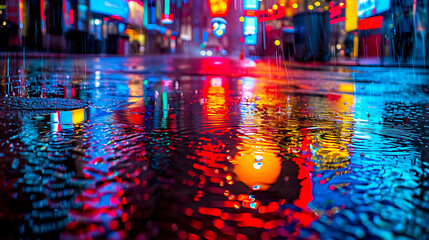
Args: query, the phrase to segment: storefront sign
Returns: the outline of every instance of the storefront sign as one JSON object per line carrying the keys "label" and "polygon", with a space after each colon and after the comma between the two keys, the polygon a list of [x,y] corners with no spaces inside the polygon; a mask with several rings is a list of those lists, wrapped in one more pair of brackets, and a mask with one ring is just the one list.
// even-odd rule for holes
{"label": "storefront sign", "polygon": [[258,22],[256,17],[246,17],[243,19],[245,19],[243,23],[243,27],[244,43],[247,45],[256,45],[257,41],[257,34]]}
{"label": "storefront sign", "polygon": [[90,3],[90,11],[96,13],[98,13],[110,16],[118,16],[124,20],[128,19],[129,15],[129,8],[128,1],[124,0],[91,0]]}
{"label": "storefront sign", "polygon": [[264,22],[273,20],[285,17],[285,13],[286,9],[284,6],[280,6],[274,5],[273,8],[262,10],[245,9],[244,12],[244,16],[247,17],[256,17],[258,20],[258,22]]}
{"label": "storefront sign", "polygon": [[357,11],[359,19],[367,18],[386,11],[390,9],[390,0],[358,0],[358,11]]}
{"label": "storefront sign", "polygon": [[360,20],[359,21],[359,30],[364,30],[377,29],[382,28],[383,24],[383,16],[375,16],[377,17],[372,17]]}

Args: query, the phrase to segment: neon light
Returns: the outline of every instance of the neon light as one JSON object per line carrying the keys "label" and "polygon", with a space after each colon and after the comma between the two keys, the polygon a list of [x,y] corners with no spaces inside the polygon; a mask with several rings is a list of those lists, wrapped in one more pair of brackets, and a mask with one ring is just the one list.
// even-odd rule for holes
{"label": "neon light", "polygon": [[384,12],[390,9],[390,0],[358,0],[358,10],[357,14],[359,18],[360,19],[361,19],[373,16],[376,14]]}
{"label": "neon light", "polygon": [[245,10],[244,15],[249,17],[256,16],[257,16],[258,11],[252,10]]}
{"label": "neon light", "polygon": [[230,4],[231,0],[207,0],[208,5],[209,7],[210,15],[213,17],[223,17],[228,15]]}
{"label": "neon light", "polygon": [[73,13],[74,15],[73,9],[70,9],[69,12],[69,21],[70,25],[73,25],[74,21],[74,17]]}
{"label": "neon light", "polygon": [[252,9],[257,10],[259,8],[259,4],[258,0],[244,0],[244,9]]}
{"label": "neon light", "polygon": [[225,19],[217,17],[218,18],[214,18],[211,20],[212,26],[212,30],[214,34],[217,38],[219,38],[225,34],[226,26],[227,23]]}
{"label": "neon light", "polygon": [[195,43],[199,43],[199,30],[198,26],[195,26],[194,31],[194,41]]}
{"label": "neon light", "polygon": [[257,33],[257,18],[255,17],[245,17],[243,25],[243,33],[245,36],[250,35],[252,35]]}
{"label": "neon light", "polygon": [[348,32],[358,29],[358,25],[357,6],[357,0],[346,0],[346,7],[345,12],[346,10],[345,17],[346,15],[345,24],[345,30]]}
{"label": "neon light", "polygon": [[66,0],[63,0],[62,3],[62,8],[63,16],[66,16],[67,11]]}
{"label": "neon light", "polygon": [[165,15],[169,15],[170,13],[170,0],[165,0],[164,5],[164,13]]}
{"label": "neon light", "polygon": [[340,22],[344,22],[345,21],[345,17],[339,17],[341,18],[332,19],[330,20],[330,24],[335,24]]}
{"label": "neon light", "polygon": [[245,36],[244,41],[245,44],[248,45],[256,45],[257,43],[257,35],[255,34],[253,35],[251,35]]}
{"label": "neon light", "polygon": [[156,23],[156,9],[154,5],[153,4],[150,8],[151,12],[150,17],[151,15],[151,19],[150,23],[152,24]]}
{"label": "neon light", "polygon": [[19,20],[20,28],[23,28],[23,0],[19,0]]}
{"label": "neon light", "polygon": [[90,3],[90,11],[92,12],[104,14],[109,16],[116,15],[122,18],[123,19],[127,19],[129,14],[129,8],[128,1],[126,0],[91,0]]}
{"label": "neon light", "polygon": [[148,10],[147,12],[148,7],[148,3],[147,1],[144,1],[143,5],[144,4],[143,19],[143,26],[147,26],[148,24]]}
{"label": "neon light", "polygon": [[163,110],[168,110],[168,99],[167,92],[163,92],[162,94],[163,106]]}
{"label": "neon light", "polygon": [[332,2],[329,4],[330,10],[329,9],[330,17],[330,18],[334,18],[342,14],[342,11],[341,10],[345,8],[345,5],[343,4],[339,4],[341,5],[334,6],[334,2]]}
{"label": "neon light", "polygon": [[177,36],[177,32],[176,31],[172,31],[169,29],[165,27],[154,24],[148,24],[146,27],[147,30],[152,31],[150,30],[158,31],[164,34],[168,32],[166,31],[171,31],[171,35],[173,36]]}
{"label": "neon light", "polygon": [[256,45],[257,41],[257,32],[258,26],[257,24],[260,11],[256,10],[259,8],[259,4],[258,0],[244,0],[244,7],[245,11],[243,21],[243,32],[244,38],[240,38],[240,41],[245,43],[247,45]]}
{"label": "neon light", "polygon": [[345,17],[341,17],[342,13],[344,12],[341,10],[345,8],[345,4],[343,3],[340,4],[336,6],[334,6],[334,2],[332,2],[329,4],[330,10],[329,8],[330,18],[330,23],[333,24],[345,21]]}
{"label": "neon light", "polygon": [[258,22],[262,22],[269,21],[285,17],[285,6],[277,6],[277,9],[256,10],[245,10],[244,12],[244,16],[247,17],[257,17],[258,21]]}
{"label": "neon light", "polygon": [[123,20],[125,19],[118,15],[113,15],[109,17],[111,18],[109,19]]}
{"label": "neon light", "polygon": [[123,33],[125,30],[125,24],[123,23],[118,23],[118,31],[119,33]]}
{"label": "neon light", "polygon": [[206,31],[204,31],[203,34],[203,43],[207,43],[208,39],[208,35]]}
{"label": "neon light", "polygon": [[170,24],[174,22],[174,15],[172,14],[167,14],[169,15],[162,14],[161,17],[161,22],[164,24]]}
{"label": "neon light", "polygon": [[372,17],[360,20],[359,21],[359,25],[358,29],[361,30],[377,29],[382,28],[383,24],[383,17],[381,16],[375,16],[377,17]]}
{"label": "neon light", "polygon": [[41,9],[40,7],[41,13],[41,18],[44,22],[46,20],[45,13],[45,5],[44,0],[40,0]]}

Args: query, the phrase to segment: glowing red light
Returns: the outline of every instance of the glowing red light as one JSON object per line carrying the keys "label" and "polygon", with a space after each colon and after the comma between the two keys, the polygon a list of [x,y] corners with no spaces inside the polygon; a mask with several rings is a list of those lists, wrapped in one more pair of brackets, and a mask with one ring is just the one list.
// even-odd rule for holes
{"label": "glowing red light", "polygon": [[118,15],[113,15],[109,17],[112,19],[121,20],[123,20],[123,18]]}
{"label": "glowing red light", "polygon": [[330,23],[333,24],[345,21],[345,17],[339,17],[341,16],[343,11],[341,10],[345,8],[345,4],[343,3],[338,4],[340,5],[334,6],[335,4],[336,3],[332,2],[329,4],[330,10],[329,8],[330,18]]}
{"label": "glowing red light", "polygon": [[358,29],[361,30],[365,30],[382,28],[383,24],[383,17],[381,16],[375,16],[377,17],[372,17],[360,20],[359,21]]}
{"label": "glowing red light", "polygon": [[42,20],[46,20],[45,13],[45,7],[44,0],[41,0],[40,3],[41,7],[40,11],[41,9],[41,18]]}
{"label": "glowing red light", "polygon": [[70,9],[69,12],[69,21],[70,25],[73,25],[74,21],[74,17],[73,13],[74,15],[73,9]]}
{"label": "glowing red light", "polygon": [[62,3],[62,8],[63,16],[66,15],[67,9],[66,4],[66,0],[64,0],[62,1],[63,5]]}
{"label": "glowing red light", "polygon": [[199,207],[199,209],[198,209],[201,214],[206,215],[216,216],[219,217],[222,213],[223,212],[219,209],[215,208],[203,207]]}
{"label": "glowing red light", "polygon": [[339,17],[341,18],[332,19],[330,20],[330,24],[334,24],[345,21],[345,17]]}
{"label": "glowing red light", "polygon": [[174,15],[172,14],[161,14],[161,22],[165,24],[169,24],[173,23],[174,19]]}

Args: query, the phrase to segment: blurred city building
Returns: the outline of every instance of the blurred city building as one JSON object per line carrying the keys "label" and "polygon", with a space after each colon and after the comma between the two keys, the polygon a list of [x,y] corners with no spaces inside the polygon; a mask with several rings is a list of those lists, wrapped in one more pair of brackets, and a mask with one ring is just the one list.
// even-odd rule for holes
{"label": "blurred city building", "polygon": [[239,51],[248,55],[284,57],[289,60],[311,61],[312,60],[325,61],[344,57],[354,61],[383,61],[387,59],[399,61],[427,59],[428,24],[428,0],[241,0],[237,1],[225,0],[0,0],[0,30],[1,34],[0,47],[1,51],[40,51],[96,54],[101,53],[125,55],[134,54],[151,54],[182,53],[206,56],[231,54]]}

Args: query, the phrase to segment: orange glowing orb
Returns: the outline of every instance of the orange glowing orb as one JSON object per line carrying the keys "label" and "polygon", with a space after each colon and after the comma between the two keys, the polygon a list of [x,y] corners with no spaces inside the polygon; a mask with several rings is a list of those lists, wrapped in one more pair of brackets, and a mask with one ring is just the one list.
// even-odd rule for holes
{"label": "orange glowing orb", "polygon": [[260,190],[264,191],[268,189],[272,184],[276,182],[280,175],[281,171],[281,164],[282,160],[275,151],[266,151],[262,148],[270,147],[272,148],[274,146],[269,146],[265,143],[257,143],[251,146],[246,146],[243,148],[250,147],[246,150],[239,152],[233,161],[234,166],[234,170],[233,170],[237,177],[237,180],[243,183],[251,189],[254,190]]}

